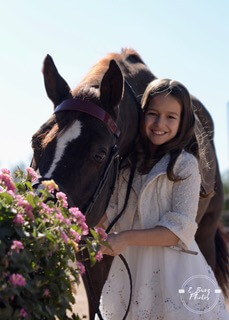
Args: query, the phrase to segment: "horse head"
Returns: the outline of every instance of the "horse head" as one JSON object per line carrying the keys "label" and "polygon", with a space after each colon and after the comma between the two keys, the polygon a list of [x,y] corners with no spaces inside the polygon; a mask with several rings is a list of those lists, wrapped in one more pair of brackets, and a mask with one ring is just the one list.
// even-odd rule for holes
{"label": "horse head", "polygon": [[[54,112],[50,119],[32,136],[32,145],[34,153],[32,167],[45,179],[53,179],[66,194],[70,206],[77,206],[86,216],[88,226],[94,226],[98,223],[105,211],[112,191],[111,188],[114,177],[115,168],[113,161],[116,155],[116,144],[121,156],[125,156],[131,149],[138,130],[138,110],[132,106],[136,103],[133,96],[128,92],[121,68],[124,60],[119,55],[111,54],[96,65],[76,88],[72,91],[65,80],[60,75],[52,59],[48,54],[44,61],[43,72],[46,91],[48,96],[54,104]],[[152,75],[142,61],[138,62],[143,65],[140,73],[135,72],[141,80],[143,68],[148,76],[144,83],[144,89],[142,82],[135,88],[142,94],[148,82],[152,79]],[[85,107],[89,104],[96,107],[98,112],[104,112],[107,122],[85,112]],[[92,201],[100,181],[104,179],[106,174],[106,181],[99,191],[97,199],[88,213],[88,206]],[[67,104],[72,102],[81,108],[75,110],[65,108]],[[112,168],[107,171],[109,164]],[[128,64],[134,64],[130,60]],[[121,133],[118,138],[119,129]],[[111,129],[116,126],[116,130]]]}

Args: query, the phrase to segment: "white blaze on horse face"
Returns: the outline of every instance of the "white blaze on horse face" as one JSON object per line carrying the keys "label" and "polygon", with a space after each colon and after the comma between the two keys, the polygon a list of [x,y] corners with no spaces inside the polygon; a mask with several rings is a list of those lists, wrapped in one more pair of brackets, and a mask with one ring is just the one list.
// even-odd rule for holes
{"label": "white blaze on horse face", "polygon": [[45,175],[44,177],[46,178],[50,178],[52,175],[58,163],[61,159],[64,153],[66,147],[72,140],[76,139],[80,136],[81,132],[81,129],[82,125],[80,121],[76,120],[58,139],[57,137],[57,143],[54,158],[53,162],[49,170]]}

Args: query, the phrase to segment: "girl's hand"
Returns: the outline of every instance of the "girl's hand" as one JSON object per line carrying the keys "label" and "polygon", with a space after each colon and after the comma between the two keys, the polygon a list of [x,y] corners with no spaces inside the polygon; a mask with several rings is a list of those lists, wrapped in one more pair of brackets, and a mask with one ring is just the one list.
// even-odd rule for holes
{"label": "girl's hand", "polygon": [[101,250],[103,254],[105,254],[113,256],[119,255],[127,246],[127,242],[125,240],[125,233],[123,232],[119,232],[121,233],[115,233],[109,234],[106,241],[107,241],[110,246],[111,246],[112,250],[109,248],[105,246],[101,247],[100,251]]}

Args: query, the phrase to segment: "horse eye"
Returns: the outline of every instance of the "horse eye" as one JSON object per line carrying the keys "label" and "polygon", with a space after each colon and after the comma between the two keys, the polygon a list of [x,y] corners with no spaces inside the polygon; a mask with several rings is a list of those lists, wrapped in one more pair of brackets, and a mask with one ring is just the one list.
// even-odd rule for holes
{"label": "horse eye", "polygon": [[106,156],[106,152],[105,151],[101,151],[97,153],[94,155],[94,157],[95,161],[99,163],[101,163],[105,160]]}

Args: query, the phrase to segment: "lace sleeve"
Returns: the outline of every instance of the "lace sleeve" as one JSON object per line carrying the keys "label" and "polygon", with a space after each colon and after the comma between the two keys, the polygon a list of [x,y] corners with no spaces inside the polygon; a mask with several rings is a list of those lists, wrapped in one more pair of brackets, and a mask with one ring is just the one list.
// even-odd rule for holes
{"label": "lace sleeve", "polygon": [[187,250],[190,246],[194,239],[195,234],[197,229],[197,225],[195,221],[197,213],[199,199],[200,185],[200,177],[197,160],[192,156],[190,154],[189,162],[181,163],[176,169],[175,174],[179,174],[179,175],[183,180],[178,181],[173,183],[172,200],[172,210],[165,213],[157,224],[158,225],[163,226],[169,229],[180,238],[178,245]]}

